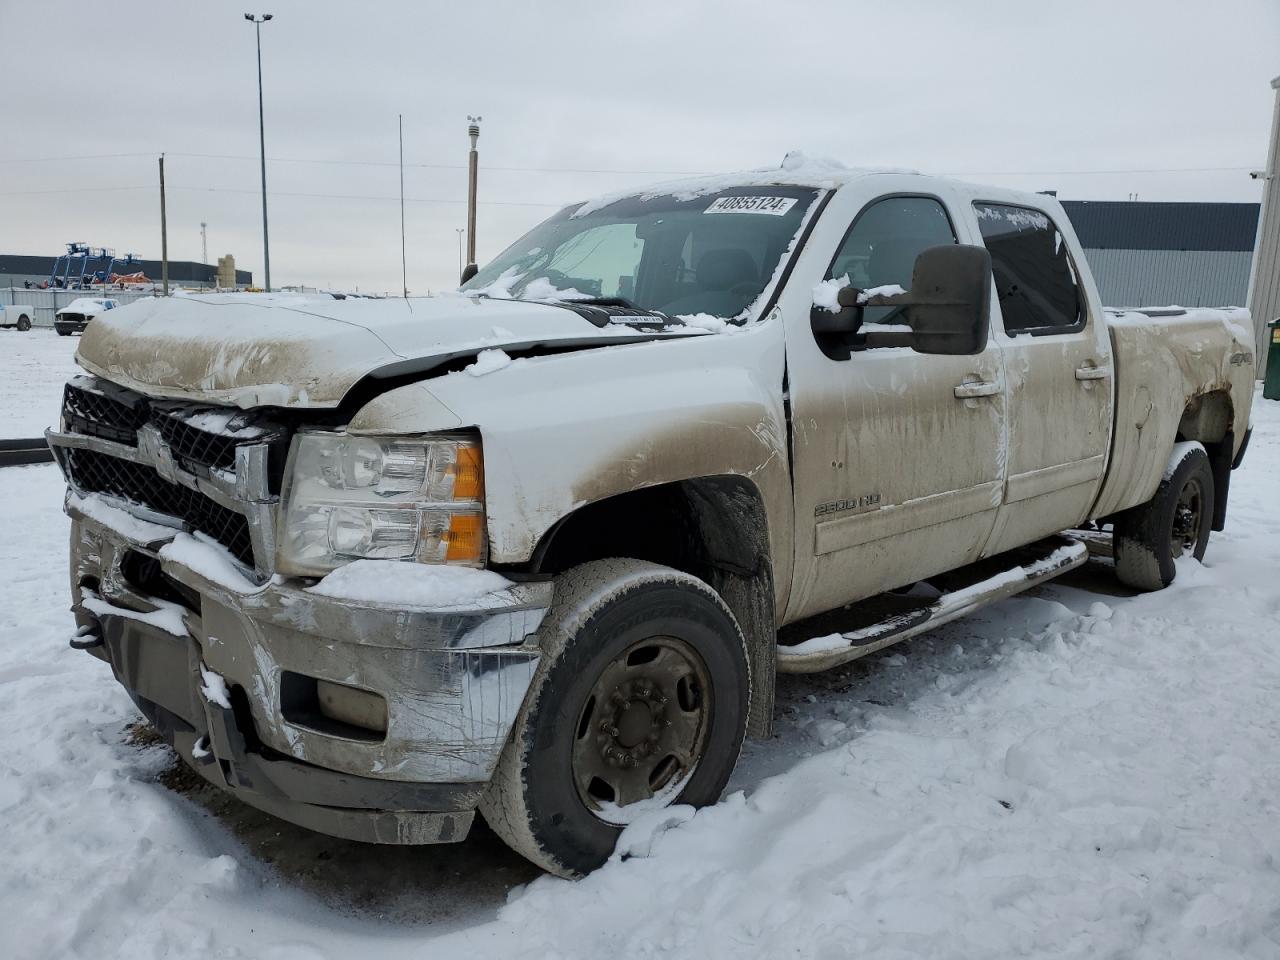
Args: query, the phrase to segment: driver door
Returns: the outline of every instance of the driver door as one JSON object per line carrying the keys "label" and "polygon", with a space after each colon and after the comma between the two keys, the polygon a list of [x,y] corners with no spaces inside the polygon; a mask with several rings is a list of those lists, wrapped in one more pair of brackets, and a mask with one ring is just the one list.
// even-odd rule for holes
{"label": "driver door", "polygon": [[[977,356],[926,356],[904,346],[868,348],[865,335],[816,335],[809,326],[808,304],[788,303],[788,358],[795,472],[795,579],[787,610],[788,621],[808,616],[978,560],[994,525],[1003,485],[1002,445],[1005,405],[1000,351],[994,340]],[[850,283],[863,289],[888,284],[910,286],[915,257],[927,247],[959,241],[955,202],[949,195],[891,194],[865,198],[843,196],[862,185],[858,182],[840,190],[824,216],[826,232],[815,230],[810,246],[826,245],[825,261],[811,281],[848,276]],[[893,307],[866,310],[867,328],[894,323]],[[847,213],[838,217],[842,199]]]}

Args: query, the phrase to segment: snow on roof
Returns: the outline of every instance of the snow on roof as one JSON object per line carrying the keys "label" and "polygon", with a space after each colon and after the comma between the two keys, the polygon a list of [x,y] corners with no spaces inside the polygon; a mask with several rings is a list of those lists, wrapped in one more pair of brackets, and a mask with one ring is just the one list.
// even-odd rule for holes
{"label": "snow on roof", "polygon": [[650,199],[663,196],[672,196],[681,201],[690,200],[734,187],[776,185],[808,186],[825,189],[834,189],[852,180],[869,175],[899,173],[919,173],[915,170],[888,167],[872,168],[850,167],[834,159],[808,155],[796,149],[787,153],[781,166],[756,169],[661,182],[638,191],[634,190],[609,194],[589,200],[573,213],[573,217],[584,216],[620,200],[635,197]]}

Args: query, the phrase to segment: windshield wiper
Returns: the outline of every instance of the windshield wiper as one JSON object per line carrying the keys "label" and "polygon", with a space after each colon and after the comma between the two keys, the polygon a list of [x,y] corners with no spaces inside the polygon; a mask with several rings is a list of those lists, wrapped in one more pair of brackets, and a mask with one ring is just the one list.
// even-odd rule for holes
{"label": "windshield wiper", "polygon": [[638,306],[626,297],[598,297],[572,298],[537,301],[572,311],[602,329],[612,324],[637,324],[646,325],[659,324],[665,327],[674,322],[665,313]]}
{"label": "windshield wiper", "polygon": [[600,297],[573,297],[561,302],[584,304],[595,306],[610,306],[636,310],[643,310],[647,312],[653,312],[640,307],[632,301],[624,297],[618,296]]}

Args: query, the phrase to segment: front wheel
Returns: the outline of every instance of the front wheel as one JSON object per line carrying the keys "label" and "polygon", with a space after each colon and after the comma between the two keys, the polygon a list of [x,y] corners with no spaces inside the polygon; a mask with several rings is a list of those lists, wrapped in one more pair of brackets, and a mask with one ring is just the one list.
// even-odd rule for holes
{"label": "front wheel", "polygon": [[1175,560],[1185,555],[1201,560],[1206,552],[1214,510],[1215,492],[1212,468],[1204,447],[1197,441],[1176,444],[1165,475],[1152,499],[1119,515],[1114,524],[1114,554],[1117,577],[1126,585],[1145,591],[1159,590],[1173,581],[1176,573]]}
{"label": "front wheel", "polygon": [[734,767],[744,738],[749,709],[750,679],[746,642],[735,618],[715,592],[698,578],[659,565],[625,558],[586,563],[558,577],[553,604],[539,633],[543,659],[480,808],[490,826],[518,853],[550,872],[569,877],[587,874],[608,859],[624,826],[641,814],[677,803],[700,806],[716,802]]}
{"label": "front wheel", "polygon": [[31,322],[29,317],[24,314],[19,317],[17,323],[17,328],[19,332],[28,332],[31,328]]}

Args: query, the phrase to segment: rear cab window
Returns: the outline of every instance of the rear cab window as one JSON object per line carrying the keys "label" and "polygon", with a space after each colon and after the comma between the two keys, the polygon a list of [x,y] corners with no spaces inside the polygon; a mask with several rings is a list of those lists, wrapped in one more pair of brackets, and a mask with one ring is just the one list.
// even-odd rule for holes
{"label": "rear cab window", "polygon": [[1010,336],[1026,333],[1036,336],[1070,333],[1084,329],[1087,316],[1078,273],[1071,258],[1065,238],[1047,213],[1034,208],[1008,204],[978,201],[973,204],[983,241],[991,256],[997,297],[1005,331]]}

